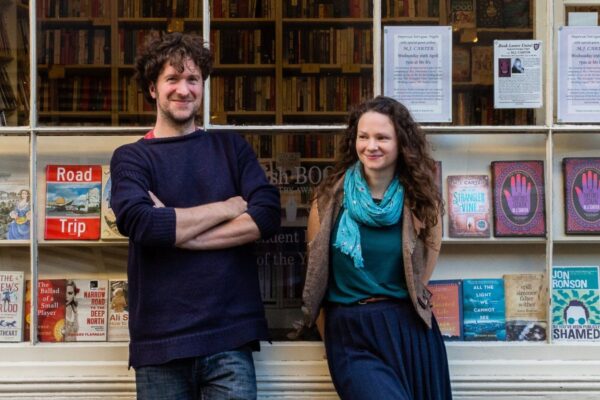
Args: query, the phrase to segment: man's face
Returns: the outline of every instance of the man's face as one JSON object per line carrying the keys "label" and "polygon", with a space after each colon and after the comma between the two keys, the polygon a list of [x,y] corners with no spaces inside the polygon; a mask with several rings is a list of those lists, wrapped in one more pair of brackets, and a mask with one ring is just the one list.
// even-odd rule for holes
{"label": "man's face", "polygon": [[158,118],[173,126],[180,126],[187,125],[193,122],[197,113],[201,106],[203,91],[203,81],[201,71],[193,61],[189,59],[184,59],[184,70],[180,72],[167,62],[157,79],[156,83],[150,85],[150,94],[156,101],[158,114]]}

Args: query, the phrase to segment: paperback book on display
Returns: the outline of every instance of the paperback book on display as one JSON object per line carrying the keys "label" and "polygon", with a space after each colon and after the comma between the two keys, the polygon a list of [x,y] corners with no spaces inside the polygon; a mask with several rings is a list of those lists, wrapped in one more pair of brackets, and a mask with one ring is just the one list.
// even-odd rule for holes
{"label": "paperback book on display", "polygon": [[565,186],[565,228],[566,234],[596,234],[600,233],[600,158],[564,158],[563,163]]}
{"label": "paperback book on display", "polygon": [[495,161],[491,162],[492,170],[494,207],[494,236],[501,237],[527,236],[532,237],[542,237],[546,236],[545,217],[544,174],[543,161]]}
{"label": "paperback book on display", "polygon": [[545,341],[547,334],[547,291],[546,276],[542,272],[537,274],[504,274],[505,302],[506,332],[508,341]]}
{"label": "paperback book on display", "polygon": [[490,213],[489,182],[489,177],[486,175],[456,175],[447,177],[448,191],[449,235],[452,238],[458,238],[475,237],[486,238],[490,237],[490,225],[489,221]]}
{"label": "paperback book on display", "polygon": [[23,319],[24,297],[25,290],[24,283],[24,273],[19,271],[0,271],[0,295],[1,299],[0,306],[0,342],[19,342],[23,340]]}
{"label": "paperback book on display", "polygon": [[64,342],[65,317],[65,302],[66,296],[65,287],[66,281],[63,279],[43,279],[38,281],[38,291],[37,328],[38,340],[41,342]]}
{"label": "paperback book on display", "polygon": [[465,279],[463,282],[463,309],[464,341],[502,341],[506,340],[505,314],[505,305],[504,286],[503,279]]}
{"label": "paperback book on display", "polygon": [[118,230],[116,223],[116,217],[110,205],[111,193],[111,187],[110,166],[106,165],[102,165],[102,192],[101,215],[101,239],[106,240],[119,239],[123,239],[125,238]]}
{"label": "paperback book on display", "polygon": [[96,240],[100,238],[100,211],[102,176],[102,170],[100,165],[48,165],[46,172],[47,191],[46,196],[46,216],[45,239],[86,240]]}
{"label": "paperback book on display", "polygon": [[[107,280],[67,280],[66,285],[65,341],[106,341],[107,327],[107,305],[108,301]],[[74,296],[72,300],[69,297],[69,290],[73,290]]]}
{"label": "paperback book on display", "polygon": [[463,340],[463,309],[462,280],[437,280],[429,282],[428,287],[433,295],[431,300],[434,314],[444,339],[450,341]]}
{"label": "paperback book on display", "polygon": [[569,342],[577,341],[594,342],[600,341],[600,299],[599,266],[553,266],[552,271],[551,288],[552,310],[552,339],[556,342],[562,341]]}
{"label": "paperback book on display", "polygon": [[30,236],[31,205],[30,200],[30,191],[26,182],[14,183],[2,182],[0,179],[0,240],[29,240]]}
{"label": "paperback book on display", "polygon": [[128,307],[128,284],[126,280],[111,280],[109,283],[109,294],[108,317],[107,340],[110,341],[129,341],[129,337],[128,322],[129,318]]}

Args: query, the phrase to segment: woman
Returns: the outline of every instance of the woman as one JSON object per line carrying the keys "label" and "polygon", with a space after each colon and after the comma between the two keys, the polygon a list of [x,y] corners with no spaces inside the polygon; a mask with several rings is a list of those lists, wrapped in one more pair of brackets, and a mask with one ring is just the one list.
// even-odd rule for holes
{"label": "woman", "polygon": [[19,193],[19,201],[15,204],[15,208],[11,211],[9,215],[12,220],[8,227],[7,239],[11,240],[28,240],[30,235],[31,204],[30,203],[30,192],[26,189],[22,189]]}
{"label": "woman", "polygon": [[443,202],[435,183],[435,164],[429,153],[425,136],[405,107],[391,98],[380,96],[360,105],[351,113],[341,148],[342,158],[318,190],[310,212],[307,235],[309,252],[306,282],[303,297],[306,323],[312,327],[322,306],[325,318],[324,337],[330,372],[337,391],[342,399],[384,399],[439,400],[452,399],[445,347],[437,324],[431,313],[430,294],[426,286],[436,264],[441,242],[441,218]]}
{"label": "woman", "polygon": [[66,306],[64,330],[64,335],[65,341],[77,341],[78,324],[78,318],[77,303],[76,296],[79,290],[78,289],[75,282],[72,280],[68,280],[66,284],[65,293],[65,300]]}

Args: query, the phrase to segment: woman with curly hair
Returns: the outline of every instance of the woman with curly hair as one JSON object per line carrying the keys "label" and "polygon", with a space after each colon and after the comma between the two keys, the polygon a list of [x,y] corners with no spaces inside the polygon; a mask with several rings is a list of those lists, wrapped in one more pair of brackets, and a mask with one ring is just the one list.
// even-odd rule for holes
{"label": "woman with curly hair", "polygon": [[332,172],[317,190],[310,213],[307,232],[309,254],[306,281],[303,297],[303,309],[308,327],[316,323],[325,342],[330,372],[336,389],[342,399],[386,399],[443,400],[452,398],[446,353],[442,337],[431,310],[431,294],[426,287],[436,264],[441,244],[441,216],[443,212],[443,201],[435,182],[435,161],[431,158],[425,135],[402,104],[391,98],[379,96],[361,104],[351,112],[341,147],[341,158]]}

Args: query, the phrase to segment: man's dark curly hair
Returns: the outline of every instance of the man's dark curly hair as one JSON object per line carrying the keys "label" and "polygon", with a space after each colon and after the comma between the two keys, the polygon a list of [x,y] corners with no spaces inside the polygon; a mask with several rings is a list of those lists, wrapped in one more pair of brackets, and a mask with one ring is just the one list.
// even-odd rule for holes
{"label": "man's dark curly hair", "polygon": [[136,78],[145,98],[153,104],[154,100],[150,95],[150,85],[156,83],[157,79],[167,62],[180,72],[184,71],[184,60],[189,58],[197,65],[201,72],[203,81],[207,79],[212,71],[213,63],[213,55],[201,37],[193,34],[185,34],[179,32],[175,32],[162,35],[151,35],[147,37],[145,44],[138,54],[135,64]]}
{"label": "man's dark curly hair", "polygon": [[422,234],[424,238],[428,237],[432,227],[440,223],[439,218],[444,212],[444,204],[440,191],[436,185],[436,165],[430,154],[430,147],[425,134],[418,124],[414,121],[406,107],[393,98],[382,96],[377,96],[358,105],[350,113],[347,126],[342,139],[337,162],[333,170],[317,189],[317,196],[327,196],[330,188],[354,164],[359,160],[356,148],[357,129],[360,118],[367,112],[376,112],[389,117],[395,129],[398,146],[398,158],[396,164],[396,172],[399,179],[405,188],[405,195],[408,205],[419,219],[426,224]]}

